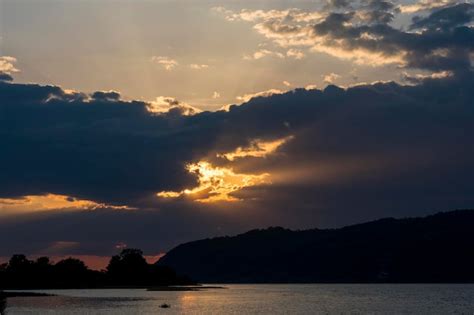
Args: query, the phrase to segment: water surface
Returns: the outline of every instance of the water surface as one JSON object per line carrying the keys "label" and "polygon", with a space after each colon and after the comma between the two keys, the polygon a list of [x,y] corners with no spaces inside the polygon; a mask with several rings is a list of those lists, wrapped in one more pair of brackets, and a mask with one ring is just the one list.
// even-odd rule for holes
{"label": "water surface", "polygon": [[[316,284],[312,285],[226,285],[227,289],[219,289],[185,292],[152,292],[137,289],[77,290],[54,290],[34,291],[59,295],[50,297],[22,297],[8,299],[8,315],[20,314],[192,314],[351,314],[474,314],[474,285],[451,284],[429,285],[422,284],[398,285],[389,284],[377,285],[353,284]],[[167,309],[159,308],[163,302],[172,306]]]}

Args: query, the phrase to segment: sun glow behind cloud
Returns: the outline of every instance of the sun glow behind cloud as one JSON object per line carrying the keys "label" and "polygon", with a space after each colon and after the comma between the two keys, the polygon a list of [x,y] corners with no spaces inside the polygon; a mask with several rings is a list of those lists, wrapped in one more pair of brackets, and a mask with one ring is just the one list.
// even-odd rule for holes
{"label": "sun glow behind cloud", "polygon": [[[172,191],[164,191],[157,193],[157,196],[163,198],[176,198],[185,197],[200,202],[207,202],[226,201],[231,202],[240,200],[232,194],[245,188],[265,184],[271,184],[270,173],[254,174],[250,174],[236,173],[232,167],[221,167],[215,166],[207,161],[198,161],[200,162],[188,164],[185,169],[189,172],[198,176],[198,186],[190,189],[186,189],[178,192]],[[293,136],[283,138],[271,141],[253,140],[248,147],[239,147],[235,150],[231,152],[215,155],[219,158],[223,158],[230,162],[234,162],[236,159],[252,157],[255,158],[264,158],[269,155],[275,153],[279,147],[291,140]]]}
{"label": "sun glow behind cloud", "polygon": [[172,97],[160,96],[156,98],[156,100],[148,103],[147,110],[152,113],[157,114],[162,114],[170,112],[172,110],[177,110],[183,115],[187,116],[191,116],[202,112],[202,110],[180,101]]}
{"label": "sun glow behind cloud", "polygon": [[169,191],[159,192],[156,196],[164,198],[171,198],[186,197],[199,202],[234,201],[241,200],[231,195],[233,193],[247,187],[268,183],[270,183],[268,173],[258,174],[260,175],[235,173],[232,168],[221,167],[217,167],[206,161],[190,164],[186,167],[189,172],[197,175],[199,185],[193,189],[188,189],[178,192]]}

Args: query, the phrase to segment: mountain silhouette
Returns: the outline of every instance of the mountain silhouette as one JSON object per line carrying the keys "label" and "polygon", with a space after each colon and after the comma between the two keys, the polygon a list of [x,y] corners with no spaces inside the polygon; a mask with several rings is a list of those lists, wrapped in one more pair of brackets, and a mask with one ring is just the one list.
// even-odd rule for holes
{"label": "mountain silhouette", "polygon": [[168,252],[157,264],[161,266],[167,266],[200,282],[223,283],[306,283],[320,282],[325,283],[357,282],[368,283],[387,282],[391,283],[416,282],[474,282],[474,210],[458,210],[433,215],[422,218],[412,218],[400,219],[388,218],[338,229],[316,229],[300,231],[293,231],[279,227],[273,227],[262,230],[254,230],[232,237],[219,237],[191,242],[180,245]]}

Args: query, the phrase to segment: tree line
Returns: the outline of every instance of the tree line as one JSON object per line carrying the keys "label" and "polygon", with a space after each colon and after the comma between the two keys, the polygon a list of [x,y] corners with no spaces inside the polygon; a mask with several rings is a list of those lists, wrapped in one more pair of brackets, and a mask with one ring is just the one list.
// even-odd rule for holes
{"label": "tree line", "polygon": [[123,249],[119,255],[112,256],[108,265],[104,271],[90,270],[83,261],[75,258],[68,258],[53,264],[48,257],[40,257],[35,260],[30,260],[24,255],[13,255],[8,263],[0,265],[0,289],[25,289],[80,288],[127,287],[146,287],[195,284],[187,277],[178,275],[174,270],[168,267],[154,264],[148,264],[143,256],[143,252],[138,249]]}

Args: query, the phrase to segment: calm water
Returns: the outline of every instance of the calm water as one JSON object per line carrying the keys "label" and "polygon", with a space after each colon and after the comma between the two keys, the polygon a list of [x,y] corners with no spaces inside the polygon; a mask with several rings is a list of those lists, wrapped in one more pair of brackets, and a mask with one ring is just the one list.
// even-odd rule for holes
{"label": "calm water", "polygon": [[[9,315],[18,314],[315,314],[319,313],[354,314],[474,314],[474,285],[350,285],[226,285],[227,289],[217,289],[195,292],[149,292],[142,290],[64,290],[38,291],[56,294],[61,296],[49,297],[9,298],[7,311]],[[164,303],[170,304],[171,308],[163,309],[158,306]]]}

